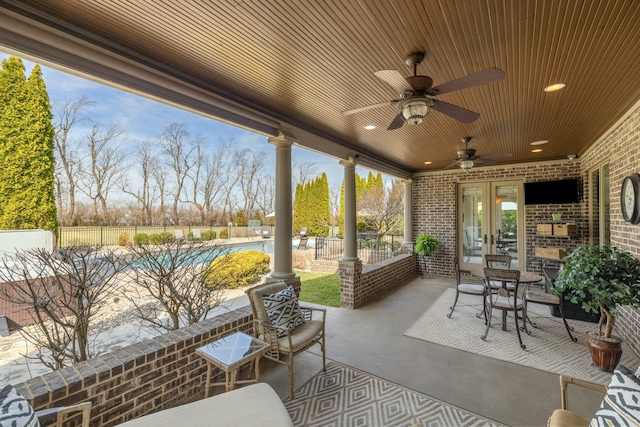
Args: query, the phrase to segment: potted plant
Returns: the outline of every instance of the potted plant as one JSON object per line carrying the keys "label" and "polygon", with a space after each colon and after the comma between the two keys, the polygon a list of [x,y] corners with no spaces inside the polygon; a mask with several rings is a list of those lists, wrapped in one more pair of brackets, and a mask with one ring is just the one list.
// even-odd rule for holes
{"label": "potted plant", "polygon": [[606,371],[613,371],[620,359],[622,353],[621,346],[622,340],[612,334],[619,307],[625,306],[640,307],[640,260],[628,252],[609,245],[587,245],[577,247],[565,259],[565,265],[554,285],[553,292],[582,307],[586,312],[601,313],[597,331],[589,335],[589,347],[594,364]]}
{"label": "potted plant", "polygon": [[422,275],[423,279],[427,268],[426,261],[426,257],[434,254],[438,247],[439,243],[437,239],[432,236],[428,234],[420,234],[416,240],[414,247],[414,252],[422,258],[423,270]]}

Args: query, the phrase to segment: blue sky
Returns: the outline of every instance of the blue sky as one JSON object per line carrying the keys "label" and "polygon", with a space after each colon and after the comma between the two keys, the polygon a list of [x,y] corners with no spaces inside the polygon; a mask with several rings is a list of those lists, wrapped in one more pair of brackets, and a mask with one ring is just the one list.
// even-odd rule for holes
{"label": "blue sky", "polygon": [[[95,102],[90,115],[101,124],[118,124],[126,133],[129,141],[133,143],[155,139],[166,125],[172,122],[185,123],[192,134],[205,136],[208,143],[215,144],[222,138],[226,140],[233,139],[236,146],[266,153],[271,164],[275,164],[275,149],[267,141],[266,137],[205,117],[136,95],[44,66],[42,66],[43,75],[52,104],[65,99],[77,99],[84,96]],[[339,164],[337,159],[294,146],[292,153],[293,162],[311,162],[316,165],[318,173],[326,172],[330,186],[340,185],[343,178],[343,169]],[[35,64],[23,59],[28,75]],[[362,176],[368,174],[368,170],[358,167],[357,172]],[[0,52],[0,60],[5,60],[9,55]]]}

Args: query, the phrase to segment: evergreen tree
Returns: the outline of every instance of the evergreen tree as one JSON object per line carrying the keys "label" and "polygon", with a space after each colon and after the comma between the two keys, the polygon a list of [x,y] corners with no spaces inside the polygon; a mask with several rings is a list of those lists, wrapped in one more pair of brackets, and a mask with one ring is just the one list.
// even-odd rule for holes
{"label": "evergreen tree", "polygon": [[236,226],[240,227],[241,226],[246,226],[248,225],[248,221],[244,210],[240,209],[238,211],[236,215]]}
{"label": "evergreen tree", "polygon": [[35,66],[27,82],[25,78],[25,67],[19,58],[11,57],[3,61],[0,73],[0,94],[2,113],[0,120],[0,156],[3,160],[3,167],[0,171],[0,229],[33,229],[40,228],[57,232],[56,207],[54,197],[54,131],[50,104],[40,66]]}

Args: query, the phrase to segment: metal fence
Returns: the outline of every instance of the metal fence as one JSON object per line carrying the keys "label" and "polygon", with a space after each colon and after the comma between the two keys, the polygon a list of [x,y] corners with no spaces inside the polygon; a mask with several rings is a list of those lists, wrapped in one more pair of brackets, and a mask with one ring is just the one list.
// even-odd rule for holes
{"label": "metal fence", "polygon": [[132,240],[135,235],[140,233],[155,234],[166,232],[173,234],[175,230],[181,230],[186,237],[195,229],[202,231],[214,230],[219,237],[221,230],[228,229],[230,233],[229,237],[239,237],[258,238],[258,234],[246,227],[201,226],[197,225],[185,225],[183,226],[147,226],[115,227],[60,227],[57,247],[63,247],[87,245],[118,245],[120,236],[124,233],[127,233],[128,240]]}
{"label": "metal fence", "polygon": [[[399,253],[403,239],[403,235],[384,235],[377,239],[375,234],[371,233],[359,233],[357,241],[358,258],[365,264],[374,264],[385,260],[397,255]],[[337,260],[342,257],[344,250],[344,240],[340,238],[317,237],[315,244],[315,260]]]}

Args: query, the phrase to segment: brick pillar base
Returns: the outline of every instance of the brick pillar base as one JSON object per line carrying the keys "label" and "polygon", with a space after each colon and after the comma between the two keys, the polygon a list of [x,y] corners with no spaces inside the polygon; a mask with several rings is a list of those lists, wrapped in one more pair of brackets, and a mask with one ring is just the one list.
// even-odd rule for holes
{"label": "brick pillar base", "polygon": [[339,261],[339,272],[341,280],[341,307],[354,309],[358,307],[361,294],[359,289],[361,285],[362,263],[359,259],[355,261]]}

